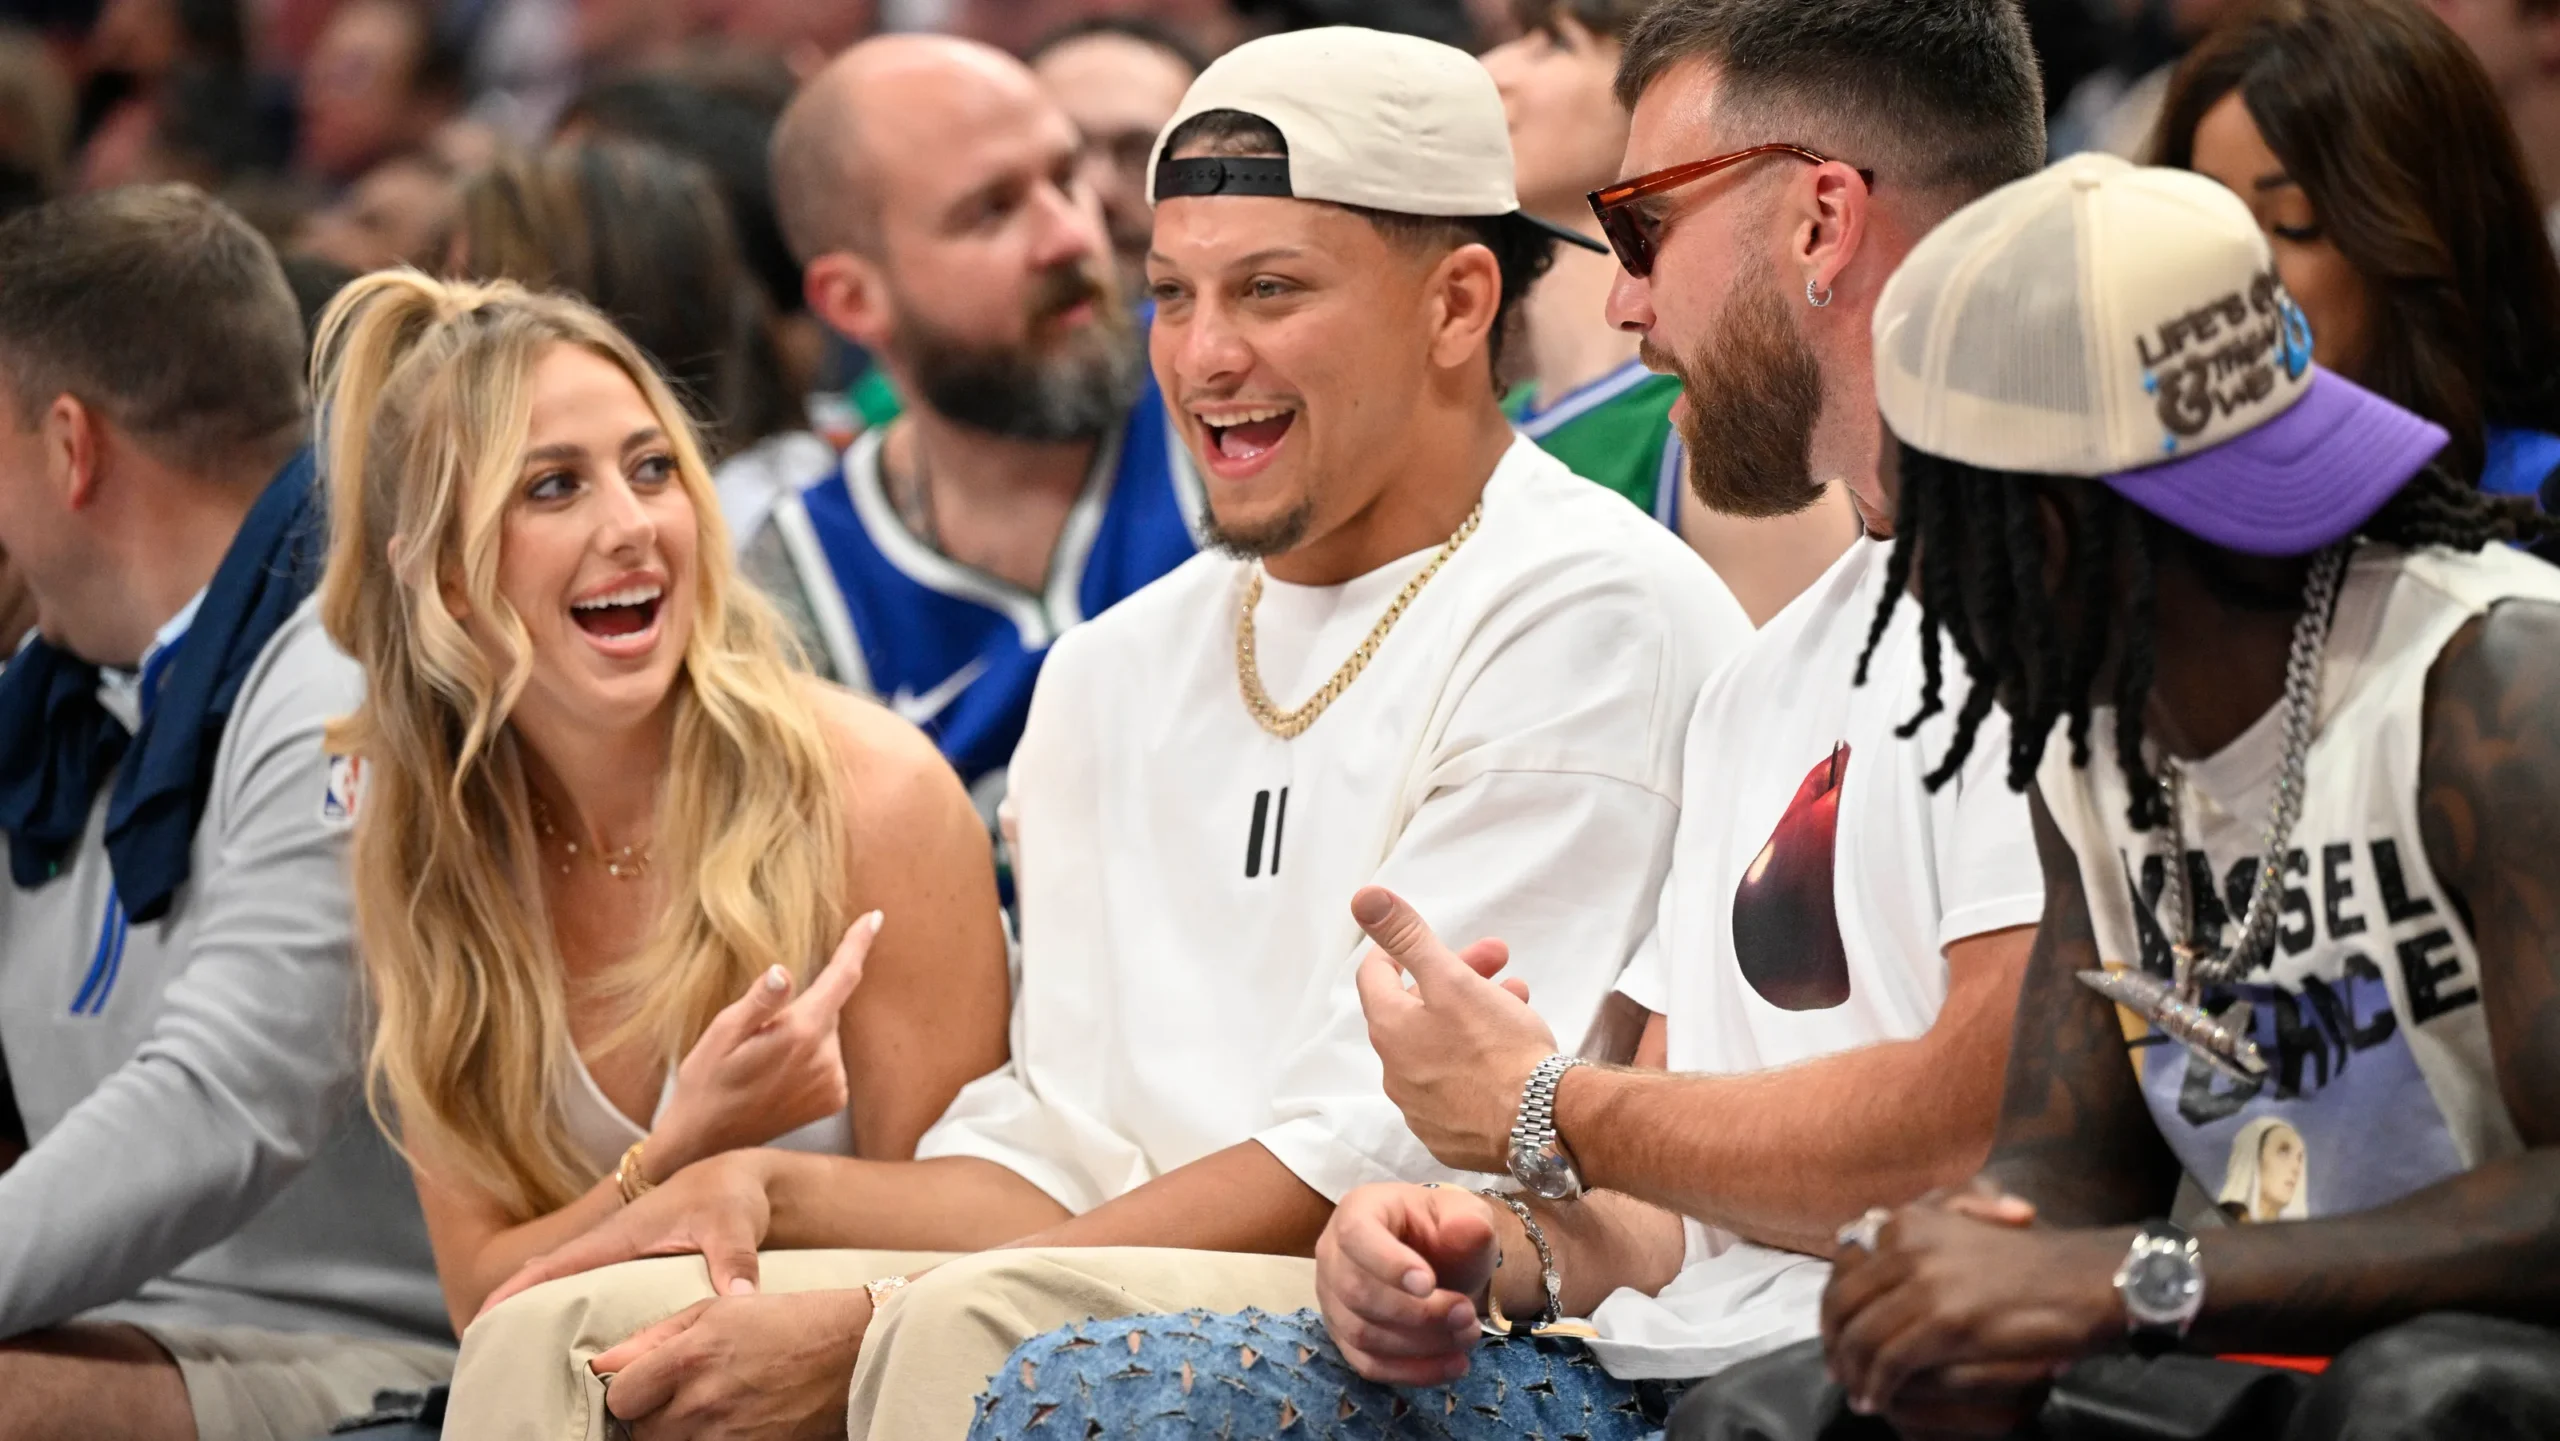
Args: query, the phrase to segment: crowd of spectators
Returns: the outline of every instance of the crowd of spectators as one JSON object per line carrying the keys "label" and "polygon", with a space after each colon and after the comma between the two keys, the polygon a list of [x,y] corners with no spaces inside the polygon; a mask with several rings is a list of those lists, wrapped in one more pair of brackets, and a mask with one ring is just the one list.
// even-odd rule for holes
{"label": "crowd of spectators", "polygon": [[[765,140],[795,85],[852,40],[886,30],[944,30],[1022,54],[1087,138],[1086,180],[1102,203],[1127,294],[1136,295],[1149,217],[1142,176],[1147,143],[1205,60],[1258,33],[1345,21],[1422,35],[1486,54],[1543,141],[1524,149],[1524,183],[1552,184],[1554,206],[1570,212],[1615,156],[1607,98],[1586,122],[1555,83],[1578,51],[1595,77],[1641,5],[1622,0],[1565,6],[1556,24],[1506,0],[612,0],[21,0],[0,13],[0,209],[124,183],[182,179],[222,198],[277,245],[309,318],[345,278],[391,264],[566,287],[604,305],[670,372],[725,454],[811,427],[838,445],[895,408],[865,354],[810,317],[777,218]],[[2144,155],[2177,60],[2243,0],[2028,0],[2024,8],[2043,68],[2054,155],[2090,148]],[[734,265],[677,259],[653,299],[613,292],[608,257],[532,266],[522,251],[471,259],[465,238],[522,178],[547,173],[556,199],[578,169],[591,205],[615,185],[697,186],[665,169],[681,163],[704,171],[719,213],[686,215],[727,232]],[[2427,0],[2478,55],[2519,139],[2525,179],[2560,233],[2560,10],[2535,0]],[[1524,424],[1631,359],[1603,339],[1568,342],[1553,325],[1511,369]],[[1771,536],[1723,537],[1644,469],[1640,443],[1618,458],[1631,476],[1609,482],[1688,532],[1704,554],[1788,574],[1790,545]],[[602,135],[664,151],[577,166],[537,157],[547,146]],[[665,301],[701,285],[738,289],[691,305],[735,313],[671,334]],[[2419,133],[2405,115],[2371,122],[2376,145],[2468,143]],[[1547,288],[1547,308],[1582,307],[1606,269]],[[672,229],[615,241],[627,257],[682,243]],[[745,353],[707,374],[712,339]]]}
{"label": "crowd of spectators", "polygon": [[[817,402],[842,439],[842,392],[860,379],[861,357],[831,350],[806,316],[774,219],[760,142],[797,80],[849,41],[880,29],[947,29],[1024,53],[1091,139],[1090,174],[1125,262],[1132,264],[1146,224],[1136,175],[1143,142],[1204,59],[1255,33],[1344,20],[1428,36],[1485,52],[1523,31],[1506,0],[887,0],[627,0],[577,6],[543,0],[24,0],[0,14],[0,206],[138,180],[185,179],[227,200],[289,254],[357,274],[387,263],[447,264],[461,189],[499,154],[602,129],[662,147],[709,168],[790,356],[782,393],[754,397],[755,408]],[[2232,0],[2033,0],[2025,8],[2043,60],[2057,155],[2088,146],[2134,155],[2146,141],[2174,60],[2232,7]],[[2516,126],[2529,178],[2545,205],[2560,205],[2560,14],[2536,0],[2434,0],[2434,6],[2476,50]],[[1572,7],[1573,26],[1604,38],[1641,5]],[[296,282],[316,302],[333,272],[314,264]],[[729,418],[721,400],[695,397],[716,418]]]}

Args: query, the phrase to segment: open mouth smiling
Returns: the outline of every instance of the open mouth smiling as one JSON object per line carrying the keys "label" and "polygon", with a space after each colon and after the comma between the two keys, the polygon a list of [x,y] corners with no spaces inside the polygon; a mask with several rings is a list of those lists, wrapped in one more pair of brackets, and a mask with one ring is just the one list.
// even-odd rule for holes
{"label": "open mouth smiling", "polygon": [[1283,407],[1254,407],[1219,412],[1193,411],[1194,419],[1207,431],[1212,449],[1222,458],[1237,463],[1256,461],[1277,447],[1294,424],[1297,411]]}
{"label": "open mouth smiling", "polygon": [[623,586],[601,595],[572,603],[571,610],[573,621],[588,635],[603,639],[626,638],[644,633],[655,625],[663,599],[663,586],[655,582],[640,582]]}

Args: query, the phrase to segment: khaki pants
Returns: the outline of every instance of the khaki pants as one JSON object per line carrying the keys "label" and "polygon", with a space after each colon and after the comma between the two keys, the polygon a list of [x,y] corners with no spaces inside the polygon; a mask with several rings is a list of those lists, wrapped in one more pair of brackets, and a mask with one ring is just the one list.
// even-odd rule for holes
{"label": "khaki pants", "polygon": [[447,1379],[455,1358],[450,1347],[314,1333],[283,1333],[244,1328],[205,1328],[136,1324],[175,1361],[184,1382],[199,1441],[309,1441],[343,1419],[367,1413],[378,1391],[423,1391]]}
{"label": "khaki pants", "polygon": [[[1021,1342],[1080,1320],[1192,1309],[1294,1311],[1314,1304],[1313,1262],[1300,1259],[1141,1249],[995,1251],[952,1259],[902,1253],[827,1251],[766,1253],[761,1259],[761,1290],[855,1289],[869,1280],[935,1266],[922,1280],[893,1296],[870,1325],[848,1399],[847,1432],[852,1441],[963,1441],[988,1379]],[[445,1433],[474,1441],[607,1441],[603,1387],[586,1368],[589,1360],[641,1329],[711,1295],[706,1268],[698,1256],[628,1263],[534,1288],[480,1319],[465,1337]]]}

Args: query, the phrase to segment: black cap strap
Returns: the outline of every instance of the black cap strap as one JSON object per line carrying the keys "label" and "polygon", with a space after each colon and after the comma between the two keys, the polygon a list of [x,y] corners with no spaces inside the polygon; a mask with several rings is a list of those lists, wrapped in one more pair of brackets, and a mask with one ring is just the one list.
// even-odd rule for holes
{"label": "black cap strap", "polygon": [[1152,191],[1156,200],[1224,194],[1292,198],[1288,159],[1267,157],[1202,157],[1159,162]]}

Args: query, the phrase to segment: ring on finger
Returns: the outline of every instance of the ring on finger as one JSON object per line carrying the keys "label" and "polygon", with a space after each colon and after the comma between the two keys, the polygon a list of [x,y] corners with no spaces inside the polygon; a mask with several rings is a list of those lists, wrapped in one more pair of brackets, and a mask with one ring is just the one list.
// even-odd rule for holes
{"label": "ring on finger", "polygon": [[1871,1207],[1858,1218],[1842,1226],[1835,1237],[1838,1247],[1846,1248],[1853,1245],[1871,1254],[1876,1250],[1881,1229],[1891,1218],[1891,1212],[1885,1207]]}

